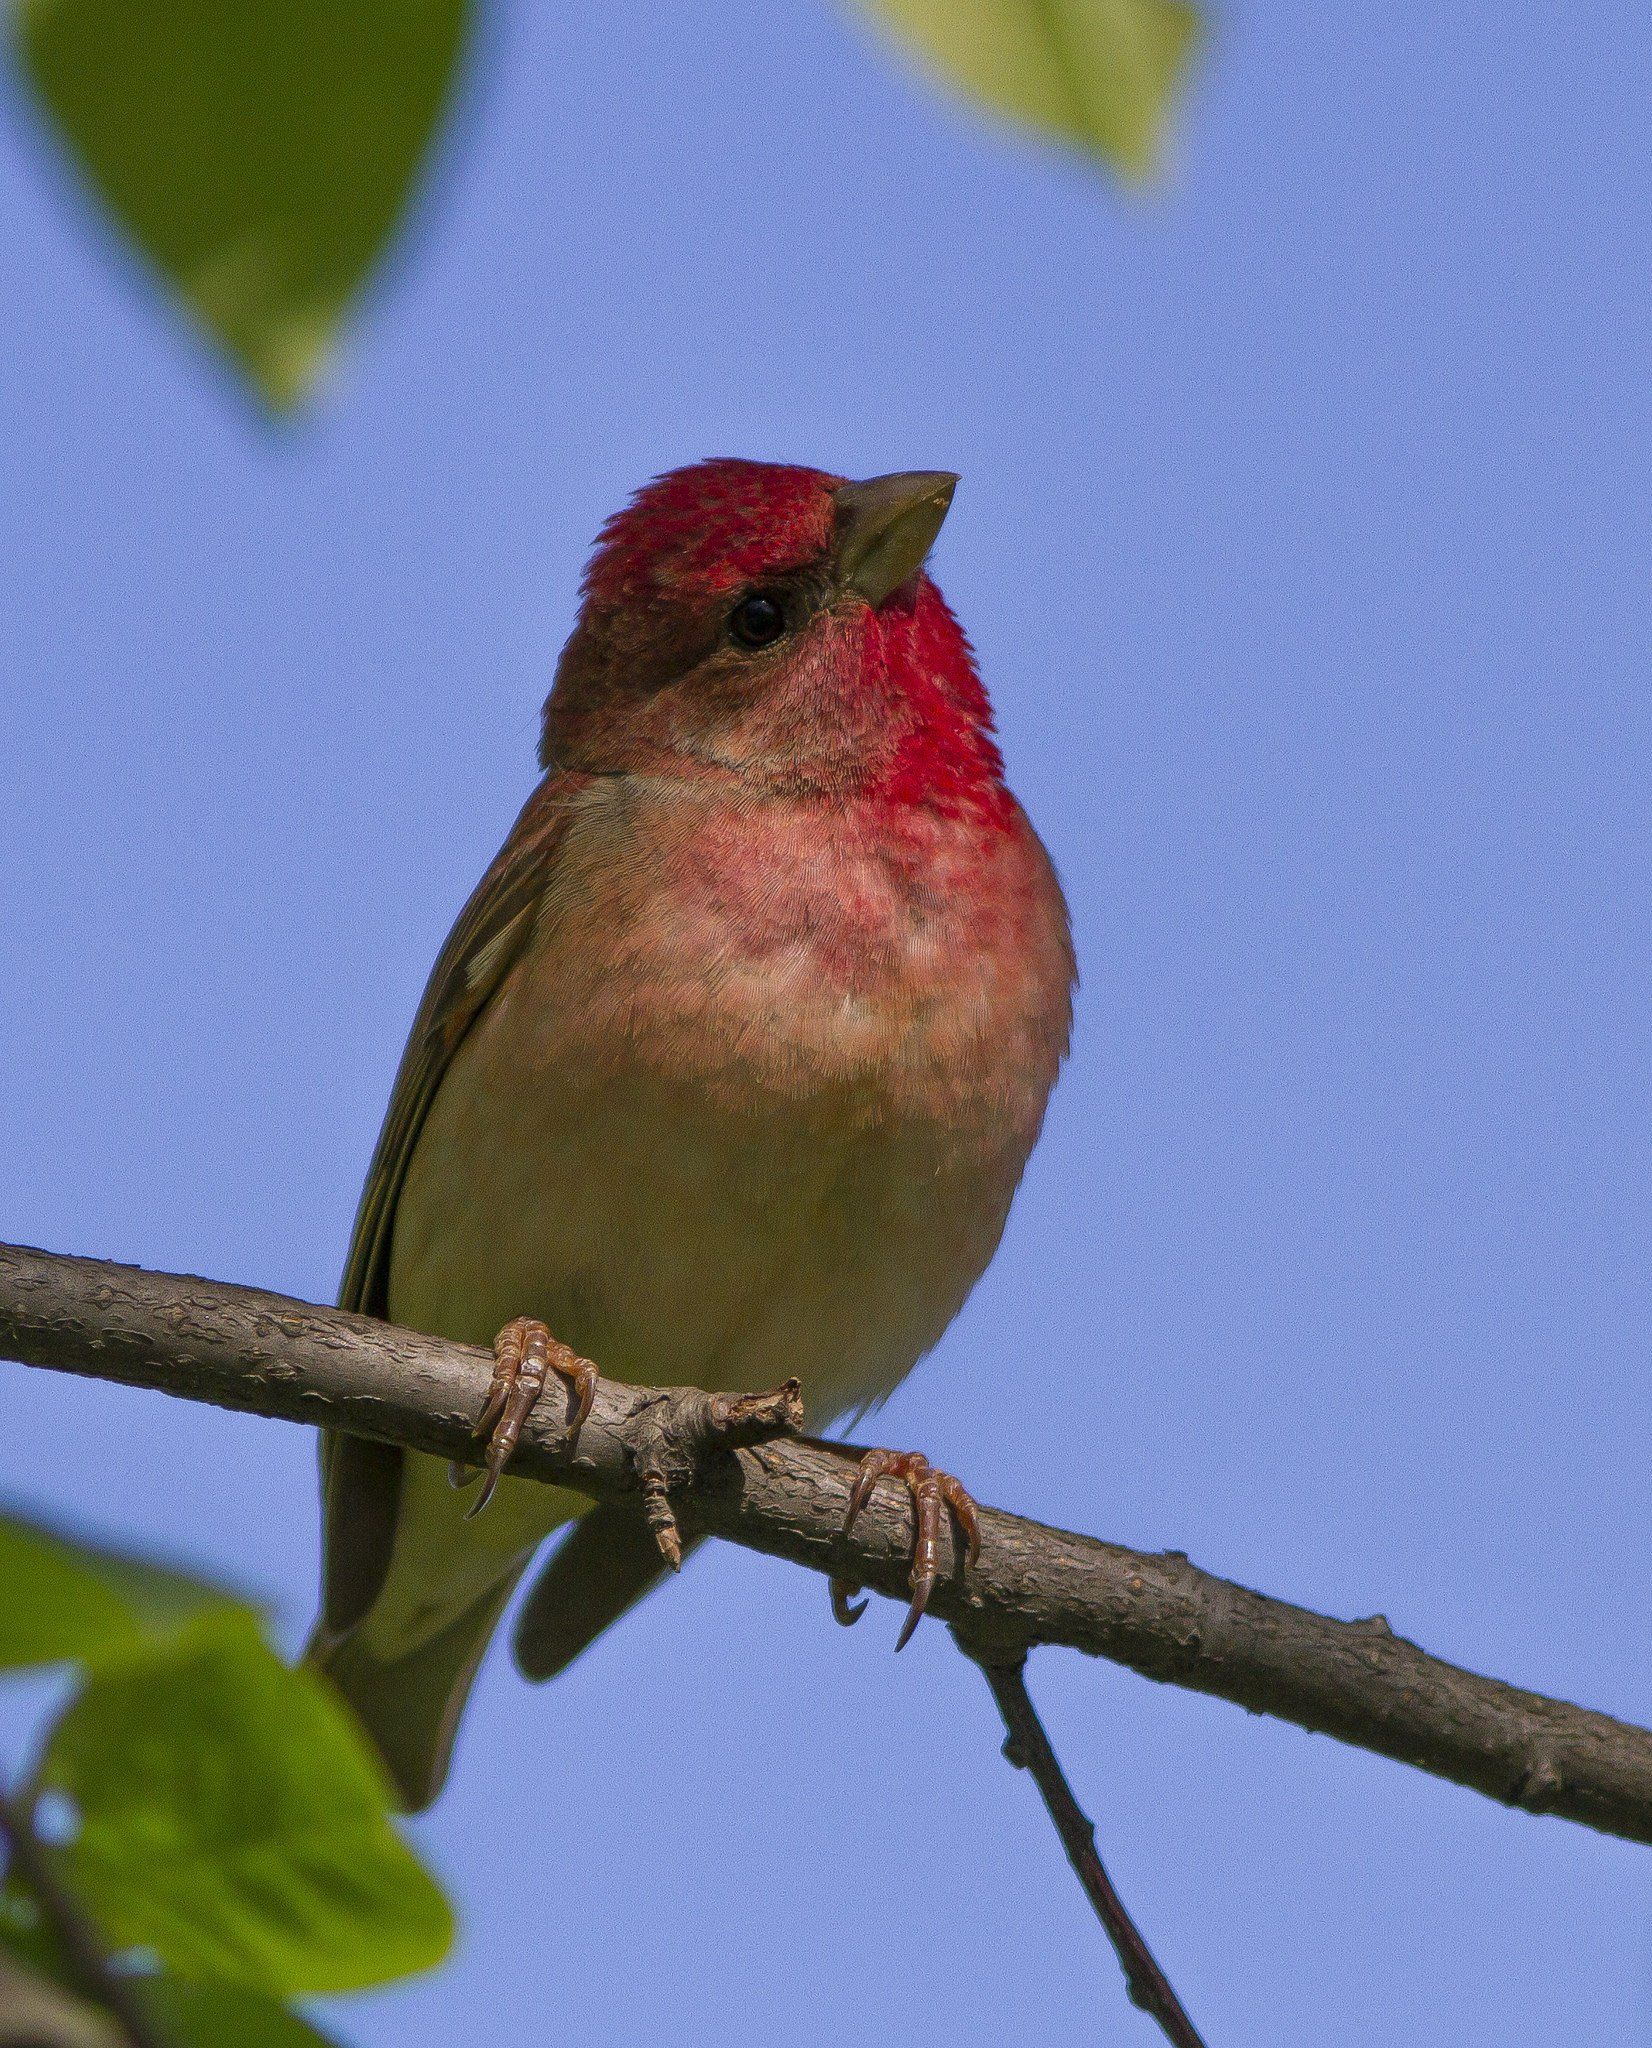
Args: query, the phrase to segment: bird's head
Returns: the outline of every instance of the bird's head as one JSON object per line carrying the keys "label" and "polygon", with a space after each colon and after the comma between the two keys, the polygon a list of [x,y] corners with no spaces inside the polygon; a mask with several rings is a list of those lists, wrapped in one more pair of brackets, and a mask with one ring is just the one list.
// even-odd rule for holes
{"label": "bird's head", "polygon": [[883,794],[896,801],[996,809],[1006,802],[990,709],[964,635],[923,565],[950,503],[957,478],[945,473],[903,473],[857,482],[801,467],[722,458],[658,477],[606,525],[585,579],[583,606],[545,708],[541,763],[584,771],[726,772],[763,789],[800,794]]}

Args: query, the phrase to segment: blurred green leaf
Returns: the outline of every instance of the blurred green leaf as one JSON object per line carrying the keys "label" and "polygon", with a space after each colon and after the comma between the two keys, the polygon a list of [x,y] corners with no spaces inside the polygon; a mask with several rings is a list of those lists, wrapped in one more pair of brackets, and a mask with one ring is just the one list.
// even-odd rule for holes
{"label": "blurred green leaf", "polygon": [[99,1667],[48,1737],[39,1779],[74,1802],[80,1831],[59,1854],[61,1868],[115,1947],[149,1949],[178,1978],[240,1985],[279,1997],[350,1989],[407,1974],[440,1961],[453,1936],[447,1902],[388,1820],[385,1778],[350,1715],[315,1673],[287,1667],[265,1646],[249,1618],[234,1613],[201,1619],[171,1648]]}
{"label": "blurred green leaf", "polygon": [[170,1978],[157,1980],[153,1992],[154,2006],[176,2048],[334,2048],[334,2042],[306,2020],[264,1994],[232,1985],[188,1983]]}
{"label": "blurred green leaf", "polygon": [[169,1569],[98,1549],[38,1524],[0,1513],[0,1670],[77,1660],[89,1661],[171,1638],[201,1613],[230,1606],[229,1597],[207,1584]]}
{"label": "blurred green leaf", "polygon": [[1200,13],[1180,0],[860,0],[861,6],[911,48],[924,68],[1002,113],[1098,154],[1131,179],[1147,178],[1161,160],[1168,114],[1199,37]]}
{"label": "blurred green leaf", "polygon": [[451,95],[471,12],[468,0],[49,0],[17,0],[24,66],[97,192],[206,327],[231,351],[271,406],[289,407],[314,384],[348,305],[387,246]]}

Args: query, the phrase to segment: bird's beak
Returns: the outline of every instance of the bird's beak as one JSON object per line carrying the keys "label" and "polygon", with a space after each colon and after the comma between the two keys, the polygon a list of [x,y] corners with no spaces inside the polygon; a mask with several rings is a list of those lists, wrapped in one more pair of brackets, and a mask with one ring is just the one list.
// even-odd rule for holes
{"label": "bird's beak", "polygon": [[842,485],[835,493],[837,530],[835,556],[839,581],[876,607],[920,570],[948,511],[959,478],[948,472],[905,472]]}

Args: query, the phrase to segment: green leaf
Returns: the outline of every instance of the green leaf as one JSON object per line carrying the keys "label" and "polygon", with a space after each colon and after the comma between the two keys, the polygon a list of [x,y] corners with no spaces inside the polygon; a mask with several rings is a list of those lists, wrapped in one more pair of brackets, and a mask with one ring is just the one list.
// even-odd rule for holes
{"label": "green leaf", "polygon": [[453,1922],[443,1896],[390,1824],[383,1773],[346,1709],[314,1672],[286,1667],[263,1643],[249,1619],[233,1614],[202,1619],[172,1648],[101,1667],[50,1733],[40,1779],[74,1801],[80,1832],[59,1854],[62,1869],[116,1948],[148,1948],[180,1978],[241,1985],[279,1997],[357,1988],[433,1965],[450,1945]]}
{"label": "green leaf", "polygon": [[155,1981],[151,2000],[165,2026],[168,2039],[179,2048],[334,2048],[334,2042],[307,2021],[266,1995],[237,1986],[187,1983],[168,1978]]}
{"label": "green leaf", "polygon": [[468,0],[18,0],[22,56],[31,80],[103,201],[275,408],[292,405],[310,388],[325,363],[341,319],[396,228],[452,92],[471,12]]}
{"label": "green leaf", "polygon": [[1169,110],[1199,37],[1199,11],[1179,0],[859,0],[863,8],[909,46],[925,69],[1006,115],[1098,154],[1129,179],[1146,179],[1160,164]]}
{"label": "green leaf", "polygon": [[91,1661],[171,1638],[201,1613],[230,1605],[227,1594],[176,1571],[92,1547],[42,1525],[0,1513],[0,1585],[6,1590],[0,1604],[0,1670],[68,1661]]}

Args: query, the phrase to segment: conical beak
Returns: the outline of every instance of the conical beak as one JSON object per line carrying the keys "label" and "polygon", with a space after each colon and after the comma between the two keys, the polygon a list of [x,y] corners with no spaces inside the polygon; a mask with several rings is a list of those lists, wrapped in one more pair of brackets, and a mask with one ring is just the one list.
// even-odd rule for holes
{"label": "conical beak", "polygon": [[837,526],[836,560],[839,581],[876,607],[920,570],[947,514],[959,477],[948,472],[905,472],[842,485],[835,494]]}

